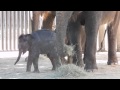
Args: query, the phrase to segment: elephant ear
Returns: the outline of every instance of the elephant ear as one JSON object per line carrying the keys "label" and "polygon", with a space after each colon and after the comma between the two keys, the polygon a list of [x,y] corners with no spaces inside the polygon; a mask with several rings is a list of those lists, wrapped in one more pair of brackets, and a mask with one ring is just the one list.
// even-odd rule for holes
{"label": "elephant ear", "polygon": [[24,34],[23,34],[19,36],[19,39],[23,39],[24,38]]}
{"label": "elephant ear", "polygon": [[26,34],[26,35],[23,34],[19,36],[19,42],[26,42],[26,41],[30,42],[33,38],[34,37],[30,34]]}
{"label": "elephant ear", "polygon": [[21,42],[25,40],[25,35],[23,34],[19,36],[19,42]]}
{"label": "elephant ear", "polygon": [[31,41],[33,38],[34,37],[30,34],[27,34],[26,33],[25,38],[27,41]]}

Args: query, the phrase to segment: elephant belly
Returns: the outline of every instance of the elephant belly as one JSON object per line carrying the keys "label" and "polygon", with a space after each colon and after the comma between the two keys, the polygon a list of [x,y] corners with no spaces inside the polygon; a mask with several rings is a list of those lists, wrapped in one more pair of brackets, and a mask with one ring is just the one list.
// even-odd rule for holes
{"label": "elephant belly", "polygon": [[53,45],[49,44],[46,45],[44,44],[39,46],[40,50],[39,49],[40,54],[46,54],[53,53],[55,49],[55,45],[51,44]]}
{"label": "elephant belly", "polygon": [[39,50],[40,54],[47,54],[53,52],[54,52],[54,51],[56,47],[56,41],[57,43],[56,38],[56,33],[49,30],[41,30],[37,31],[32,34],[34,38],[33,43],[33,47],[34,45],[36,49]]}

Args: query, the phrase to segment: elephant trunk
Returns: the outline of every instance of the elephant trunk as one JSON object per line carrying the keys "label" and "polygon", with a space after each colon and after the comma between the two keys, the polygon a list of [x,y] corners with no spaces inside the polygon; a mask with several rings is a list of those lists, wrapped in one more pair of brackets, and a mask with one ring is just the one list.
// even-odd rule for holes
{"label": "elephant trunk", "polygon": [[67,24],[71,15],[73,11],[66,12],[62,11],[57,11],[56,14],[56,37],[58,42],[56,43],[58,47],[58,50],[59,54],[62,54],[64,50],[64,45],[65,41],[66,33]]}
{"label": "elephant trunk", "polygon": [[15,63],[14,64],[15,66],[16,64],[19,60],[21,56],[22,52],[23,51],[19,50],[19,55]]}

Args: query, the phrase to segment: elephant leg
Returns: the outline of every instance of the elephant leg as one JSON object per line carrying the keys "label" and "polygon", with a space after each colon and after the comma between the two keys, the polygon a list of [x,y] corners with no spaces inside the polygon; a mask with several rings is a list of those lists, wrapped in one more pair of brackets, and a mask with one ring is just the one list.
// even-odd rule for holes
{"label": "elephant leg", "polygon": [[61,63],[64,64],[62,65],[67,64],[67,62],[64,57],[61,57]]}
{"label": "elephant leg", "polygon": [[36,55],[33,61],[34,71],[32,72],[39,73],[38,65],[38,61],[39,55]]}
{"label": "elephant leg", "polygon": [[119,24],[120,14],[118,11],[115,16],[114,21],[110,23],[110,25],[108,27],[108,60],[107,64],[109,65],[113,64],[117,64],[118,62],[116,52],[116,48],[117,44],[116,46],[116,41],[118,29]]}
{"label": "elephant leg", "polygon": [[[82,51],[81,44],[77,44],[75,49],[76,53],[77,65],[81,67],[85,66],[84,65],[82,57]],[[74,60],[74,59],[73,58],[73,60]]]}
{"label": "elephant leg", "polygon": [[96,62],[96,51],[97,37],[99,26],[101,21],[101,17],[102,15],[100,11],[96,12],[98,11],[95,11],[91,12],[87,12],[85,24],[86,39],[85,49],[84,54],[84,59],[85,65],[84,69],[89,72],[89,71],[93,71],[94,69],[98,69]]}
{"label": "elephant leg", "polygon": [[80,30],[78,29],[74,30],[76,29],[72,30],[70,31],[72,31],[71,34],[72,35],[71,38],[71,44],[74,45],[75,45],[74,52],[75,50],[75,54],[73,56],[73,63],[79,66],[83,67],[84,65],[82,58],[82,51],[80,39],[80,32],[81,28]]}
{"label": "elephant leg", "polygon": [[117,30],[119,29],[115,29],[111,26],[113,25],[111,23],[109,27],[108,25],[108,60],[107,64],[109,65],[113,64],[117,64],[118,62],[116,52],[116,44]]}
{"label": "elephant leg", "polygon": [[33,58],[29,53],[27,64],[26,72],[30,72],[31,71],[31,67],[33,60],[32,62]]}
{"label": "elephant leg", "polygon": [[72,32],[71,31],[72,35],[70,39],[72,40],[70,40],[70,44],[74,45],[75,46],[74,51],[73,60],[73,64],[75,64],[76,66],[77,62],[76,51],[75,53],[76,49],[76,46],[77,42],[75,32],[74,33]]}
{"label": "elephant leg", "polygon": [[66,29],[68,22],[69,19],[73,11],[65,11],[67,12],[63,11],[56,11],[56,39],[59,41],[56,43],[58,48],[57,47],[58,51],[57,49],[58,52],[63,52],[64,51],[64,47],[66,34]]}
{"label": "elephant leg", "polygon": [[56,55],[51,54],[47,54],[47,55],[51,62],[53,67],[52,70],[56,70],[57,68],[61,66],[60,60],[58,56]]}
{"label": "elephant leg", "polygon": [[25,60],[26,63],[28,61],[28,57],[26,57]]}
{"label": "elephant leg", "polygon": [[87,33],[86,42],[84,54],[84,61],[85,65],[84,69],[87,71],[91,70],[90,71],[92,70],[93,72],[93,69],[97,69],[96,58],[95,53],[96,55],[96,43],[97,39],[96,41],[97,35],[94,34],[97,34],[96,30],[93,34],[92,32],[90,37],[89,33],[90,35],[90,32]]}
{"label": "elephant leg", "polygon": [[80,33],[81,37],[80,37],[81,39],[80,44],[81,42],[82,54],[84,51],[85,47],[86,35],[85,31],[85,27],[82,26],[81,28],[81,32]]}
{"label": "elephant leg", "polygon": [[80,24],[79,30],[77,31],[79,31],[77,35],[77,41],[78,43],[76,51],[77,51],[78,65],[79,66],[83,67],[84,65],[83,59],[82,58],[82,54],[85,46],[85,42],[86,38],[85,31],[84,27],[81,25]]}
{"label": "elephant leg", "polygon": [[73,59],[72,56],[68,56],[68,62],[66,63],[71,64],[73,63]]}
{"label": "elephant leg", "polygon": [[47,56],[50,60],[52,64],[53,68],[52,66],[52,70],[55,70],[56,69],[54,59],[51,57],[50,56],[48,53]]}

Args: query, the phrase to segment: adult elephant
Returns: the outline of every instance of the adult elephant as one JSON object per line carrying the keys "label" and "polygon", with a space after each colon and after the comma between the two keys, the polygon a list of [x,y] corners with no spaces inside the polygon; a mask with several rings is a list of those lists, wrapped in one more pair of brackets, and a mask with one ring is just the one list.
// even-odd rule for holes
{"label": "adult elephant", "polygon": [[71,34],[72,34],[69,29],[69,27],[74,26],[76,28],[78,28],[78,30],[81,29],[80,32],[80,41],[79,41],[81,45],[81,50],[84,51],[86,38],[85,29],[85,27],[83,26],[79,27],[79,20],[76,18],[79,17],[79,13],[73,14],[76,12],[74,12],[68,21],[68,24],[66,34],[66,42],[64,42],[68,45],[71,45]]}
{"label": "adult elephant", "polygon": [[39,20],[40,14],[43,18],[43,20],[41,29],[45,29],[54,30],[52,28],[53,24],[56,14],[56,12],[54,11],[33,11],[33,15],[32,26],[32,31],[34,31],[38,30],[39,22]]}
{"label": "adult elephant", "polygon": [[[57,30],[58,34],[59,35],[59,33],[62,37],[60,42],[63,43],[64,41],[65,36],[64,33],[66,33],[66,27],[70,28],[69,29],[70,35],[70,43],[73,45],[75,45],[75,51],[76,53],[73,58],[73,62],[79,66],[83,66],[84,64],[85,62],[85,66],[84,69],[88,71],[93,71],[93,70],[98,68],[96,62],[96,48],[97,36],[98,30],[100,25],[105,24],[107,23],[109,28],[108,29],[108,61],[107,63],[108,65],[115,64],[118,62],[116,55],[116,49],[115,51],[116,42],[117,30],[119,23],[120,14],[119,11],[79,11],[75,12],[69,11],[58,11],[56,15],[57,21],[57,27],[56,27],[58,31]],[[80,41],[80,36],[81,26],[85,26],[86,40],[84,54],[84,63],[83,62],[81,52],[81,45],[79,41]],[[77,24],[73,24],[73,25],[69,23],[67,27],[66,22],[67,24],[69,19],[71,15],[76,15],[79,17],[74,17],[75,22],[77,19]],[[59,37],[60,39],[60,36],[58,36]]]}

